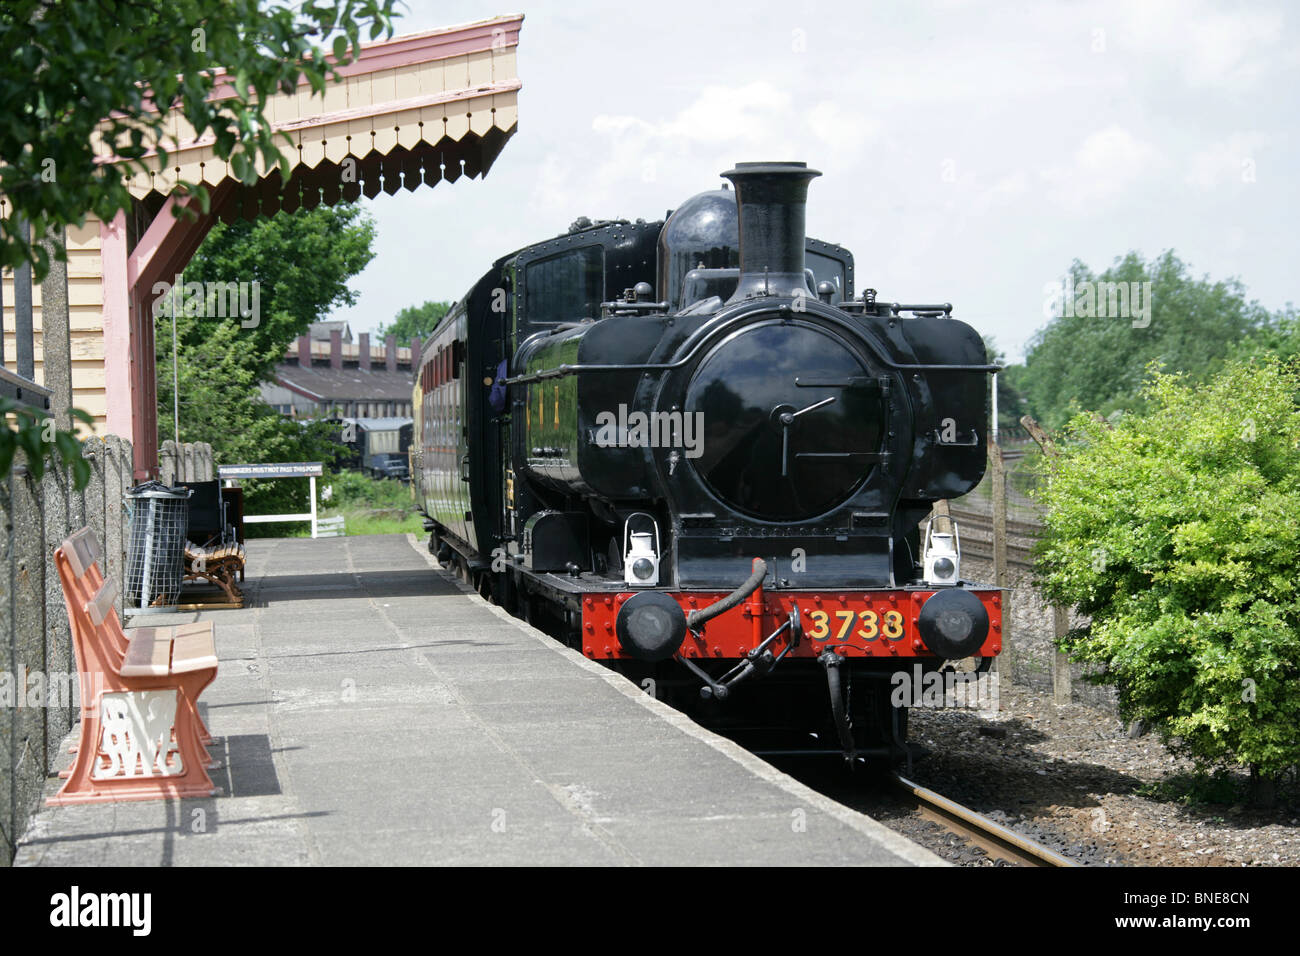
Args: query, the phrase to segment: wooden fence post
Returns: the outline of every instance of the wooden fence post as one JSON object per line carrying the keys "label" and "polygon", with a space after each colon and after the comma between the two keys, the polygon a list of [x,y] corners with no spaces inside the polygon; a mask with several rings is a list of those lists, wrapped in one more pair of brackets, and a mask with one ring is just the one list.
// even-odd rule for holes
{"label": "wooden fence post", "polygon": [[1007,513],[1005,470],[1000,446],[991,439],[988,443],[988,457],[990,472],[990,489],[993,525],[993,557],[995,585],[1002,590],[1002,650],[998,660],[998,670],[1000,677],[1010,681],[1015,681],[1016,657],[1012,631],[1012,604],[1008,570],[1006,531]]}
{"label": "wooden fence post", "polygon": [[[1056,647],[1054,641],[1052,664],[1052,678],[1054,702],[1058,705],[1072,703],[1072,677],[1070,661],[1067,654]],[[1059,450],[1044,429],[1031,417],[1027,415],[1021,418],[1021,423],[1040,447],[1044,454],[1054,458],[1059,455]],[[1069,608],[1061,606],[1053,606],[1054,636],[1056,641],[1064,637],[1069,628]]]}
{"label": "wooden fence post", "polygon": [[[1072,702],[1072,677],[1070,661],[1067,654],[1054,646],[1052,670],[1054,700],[1055,704],[1068,704]],[[1069,629],[1069,609],[1056,604],[1053,608],[1054,620],[1054,637],[1058,641],[1065,636]]]}

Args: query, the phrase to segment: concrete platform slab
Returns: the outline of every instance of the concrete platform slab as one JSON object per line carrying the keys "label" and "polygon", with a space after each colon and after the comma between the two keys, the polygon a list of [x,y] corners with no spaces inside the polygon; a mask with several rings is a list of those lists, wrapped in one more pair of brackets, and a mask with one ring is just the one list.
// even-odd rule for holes
{"label": "concrete platform slab", "polygon": [[939,859],[883,826],[814,792],[643,693],[641,689],[493,607],[440,570],[413,536],[250,541],[246,609],[148,617],[149,625],[213,618],[221,671],[201,701],[201,713],[218,740],[210,750],[222,766],[210,773],[223,794],[213,799],[42,808],[17,847],[15,865],[667,865],[941,865]]}

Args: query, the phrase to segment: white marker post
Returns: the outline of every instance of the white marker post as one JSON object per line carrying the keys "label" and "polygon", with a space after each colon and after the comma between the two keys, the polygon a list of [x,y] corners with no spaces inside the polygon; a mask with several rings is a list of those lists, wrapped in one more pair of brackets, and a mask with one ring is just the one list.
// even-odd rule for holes
{"label": "white marker post", "polygon": [[999,374],[995,372],[992,375],[992,440],[996,445],[999,435],[998,418],[999,413],[998,406],[997,375]]}

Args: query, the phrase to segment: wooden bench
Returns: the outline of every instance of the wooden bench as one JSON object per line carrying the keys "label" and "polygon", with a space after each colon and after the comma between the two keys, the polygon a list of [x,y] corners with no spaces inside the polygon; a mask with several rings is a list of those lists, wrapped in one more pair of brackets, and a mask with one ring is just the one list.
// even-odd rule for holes
{"label": "wooden bench", "polygon": [[59,793],[46,802],[51,805],[105,801],[211,796],[217,792],[205,770],[212,764],[203,742],[210,739],[196,709],[200,692],[215,679],[217,668],[214,633],[210,622],[166,628],[137,628],[125,634],[115,609],[117,584],[103,576],[98,565],[101,550],[92,532],[84,528],[66,540],[54,555],[72,631],[81,691],[81,725],[75,760]]}
{"label": "wooden bench", "polygon": [[[81,596],[92,595],[84,603],[84,608],[96,629],[95,636],[108,642],[114,655],[119,661],[125,656],[130,640],[122,628],[116,609],[118,590],[115,580],[102,574],[99,563],[102,552],[97,540],[90,528],[83,528],[63,543],[63,548],[74,575],[73,586]],[[160,628],[144,627],[132,629],[132,636],[169,641],[178,636],[194,634],[214,635],[214,625],[209,621]],[[95,701],[94,689],[85,683],[90,673],[83,667],[80,672],[82,683],[81,697],[83,710]],[[207,745],[214,741],[200,719],[199,723],[201,743]],[[68,599],[68,585],[64,582],[65,605]],[[75,744],[68,752],[78,752]]]}
{"label": "wooden bench", "polygon": [[185,571],[183,581],[205,580],[221,588],[231,607],[243,607],[243,596],[236,579],[242,579],[246,557],[243,545],[237,542],[205,548],[186,541],[184,553]]}

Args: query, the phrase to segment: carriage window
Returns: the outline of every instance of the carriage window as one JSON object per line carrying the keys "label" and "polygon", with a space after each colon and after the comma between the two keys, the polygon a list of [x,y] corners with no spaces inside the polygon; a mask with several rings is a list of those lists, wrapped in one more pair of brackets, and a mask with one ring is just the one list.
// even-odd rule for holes
{"label": "carriage window", "polygon": [[601,302],[604,296],[603,246],[592,245],[566,251],[528,266],[525,273],[525,299],[526,317],[529,322],[551,322],[574,321],[599,315]]}

